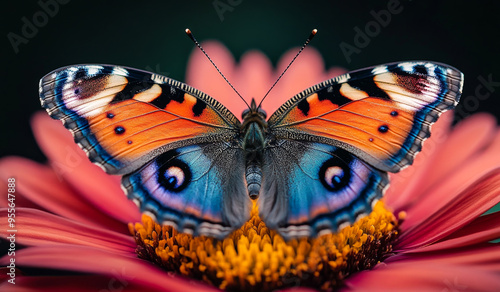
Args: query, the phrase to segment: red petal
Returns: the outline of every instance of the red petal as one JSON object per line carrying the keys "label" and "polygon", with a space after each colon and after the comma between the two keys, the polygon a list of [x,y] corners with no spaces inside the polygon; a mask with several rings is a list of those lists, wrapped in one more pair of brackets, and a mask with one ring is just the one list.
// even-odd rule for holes
{"label": "red petal", "polygon": [[[500,201],[500,171],[493,172],[480,179],[475,178],[476,173],[481,171],[470,173],[465,172],[463,175],[458,177],[458,182],[443,184],[444,187],[437,189],[432,201],[422,204],[407,213],[413,215],[409,220],[404,221],[402,226],[408,224],[402,234],[397,243],[397,249],[404,250],[420,247],[437,241],[441,239],[464,226],[479,216]],[[462,188],[462,184],[468,184],[469,188],[463,191],[458,191]],[[440,194],[445,194],[449,196],[450,193],[459,195],[454,195],[451,200]],[[438,203],[440,199],[447,201],[444,206]],[[435,210],[435,205],[439,205],[439,209]],[[492,155],[485,156],[493,159]],[[498,155],[497,151],[494,155]]]}
{"label": "red petal", "polygon": [[[428,195],[430,190],[440,184],[449,177],[454,175],[454,171],[463,169],[459,166],[468,165],[469,161],[476,159],[478,154],[491,143],[495,136],[496,128],[496,123],[494,117],[488,114],[478,114],[472,116],[459,124],[455,127],[449,136],[439,132],[435,133],[433,126],[433,136],[425,142],[424,151],[416,157],[421,158],[427,158],[421,169],[414,170],[414,174],[409,173],[405,173],[406,177],[411,180],[403,190],[396,190],[402,192],[401,196],[398,200],[399,203],[403,198],[407,199],[404,205],[401,202],[399,208],[408,208],[415,200],[419,201]],[[395,177],[400,178],[399,173]]]}
{"label": "red petal", "polygon": [[[40,209],[42,207],[29,200],[25,195],[20,192],[18,188],[14,188],[13,196],[8,197],[7,192],[4,200],[0,200],[0,208],[8,208],[11,203],[8,199],[14,199],[15,207],[19,207],[36,208]],[[5,162],[7,161],[20,159],[18,160],[24,160],[24,159],[12,156],[11,156],[0,159],[0,189],[4,190],[8,190],[8,178],[14,178],[10,169],[9,164]]]}
{"label": "red petal", "polygon": [[[16,243],[33,246],[42,246],[66,244],[88,246],[98,248],[112,252],[123,253],[134,255],[136,244],[131,236],[97,227],[91,226],[54,215],[36,209],[16,208],[16,223],[19,227],[16,233]],[[0,209],[0,226],[1,230],[7,230],[7,213],[5,209]]]}
{"label": "red petal", "polygon": [[[16,276],[15,285],[13,285],[7,282],[0,284],[0,291],[21,292],[65,292],[69,291],[73,292],[104,291],[118,291],[137,292],[146,291],[149,287],[141,286],[122,278],[98,275],[80,275],[76,276],[38,276],[34,277],[28,276]],[[168,292],[168,287],[163,290]]]}
{"label": "red petal", "polygon": [[378,265],[374,270],[360,272],[346,279],[345,284],[347,287],[343,291],[434,291],[438,292],[447,291],[497,291],[500,286],[500,277],[498,277],[498,272],[494,273],[466,265],[429,264],[427,263],[403,262],[405,263],[382,264]]}
{"label": "red petal", "polygon": [[488,242],[500,238],[500,212],[493,213],[479,217],[464,227],[460,229],[438,242],[432,244],[412,251],[413,252],[426,252],[444,250],[469,246],[475,244]]}
{"label": "red petal", "polygon": [[75,195],[75,191],[56,175],[51,168],[23,158],[11,157],[0,160],[0,179],[7,182],[7,177],[16,177],[16,201],[22,198],[31,201],[49,211],[67,218],[95,226],[106,226],[110,229],[126,232],[127,230],[125,225],[101,213],[87,202]]}
{"label": "red petal", "polygon": [[[327,79],[323,60],[320,53],[313,48],[309,47],[304,51],[289,69],[263,103],[265,105],[264,109],[270,114],[283,105],[286,101],[307,88]],[[292,48],[283,55],[280,59],[272,82],[279,77],[299,50],[298,48]]]}
{"label": "red petal", "polygon": [[32,127],[37,141],[43,151],[50,160],[55,171],[62,178],[70,183],[72,187],[76,189],[80,195],[86,199],[103,212],[125,223],[139,221],[140,219],[140,213],[135,205],[127,199],[121,189],[118,176],[111,176],[106,174],[98,167],[90,162],[82,150],[74,143],[70,133],[62,126],[60,122],[50,119],[46,114],[40,112],[34,115],[32,119]]}
{"label": "red petal", "polygon": [[430,265],[437,265],[441,264],[452,265],[462,265],[484,270],[487,271],[500,272],[500,244],[484,243],[464,247],[449,249],[445,249],[437,251],[432,251],[424,247],[391,257],[383,261],[387,264],[400,263],[416,263]]}
{"label": "red petal", "polygon": [[[463,163],[463,167],[457,168],[454,173],[443,179],[440,184],[436,185],[433,189],[429,189],[425,194],[414,193],[413,205],[407,208],[408,216],[402,228],[414,225],[428,217],[448,204],[458,196],[459,194],[478,182],[482,178],[494,170],[500,167],[500,157],[498,153],[500,150],[500,130],[495,135],[491,144],[480,152],[476,154],[475,158]],[[417,177],[416,181],[421,181]]]}
{"label": "red petal", "polygon": [[390,173],[390,186],[384,197],[384,201],[397,212],[401,211],[424,195],[420,190],[420,184],[424,183],[427,178],[427,172],[434,166],[433,161],[437,159],[436,150],[446,141],[449,134],[450,128],[453,118],[453,111],[448,111],[441,115],[439,119],[432,127],[432,135],[425,142],[421,152],[416,155],[413,165],[396,174]]}
{"label": "red petal", "polygon": [[[251,51],[243,55],[236,71],[234,86],[246,100],[250,104],[252,98],[254,98],[258,104],[260,101],[271,87],[274,80],[273,70],[271,62],[265,55],[258,51]],[[238,98],[234,96],[233,101],[234,106],[230,110],[240,118],[238,115],[246,109],[246,105]],[[274,110],[266,106],[262,107],[268,112],[266,113],[271,114]]]}
{"label": "red petal", "polygon": [[296,287],[286,288],[282,290],[275,290],[276,292],[280,291],[285,292],[315,292],[319,291],[319,290],[307,287],[302,287],[298,286]]}
{"label": "red petal", "polygon": [[[234,113],[239,114],[235,110],[239,109],[243,102],[220,75],[210,62],[198,48],[195,48],[189,58],[186,74],[186,83],[200,90],[213,97]],[[232,83],[235,76],[236,67],[234,59],[232,55],[225,46],[218,42],[214,41],[209,41],[202,44],[205,50],[217,66]]]}
{"label": "red petal", "polygon": [[489,114],[475,114],[457,125],[453,130],[451,134],[441,146],[436,147],[436,159],[427,173],[427,178],[421,186],[421,192],[425,192],[428,188],[432,188],[434,184],[439,184],[441,180],[449,175],[452,175],[455,170],[460,168],[468,161],[475,158],[483,149],[489,146],[496,134],[497,126],[495,118]]}
{"label": "red petal", "polygon": [[[133,257],[129,257],[93,248],[80,246],[59,246],[57,247],[31,247],[16,251],[16,262],[22,263],[23,266],[58,269],[90,273],[114,277],[118,280],[122,280],[139,285],[145,286],[156,291],[219,291],[218,289],[175,275],[167,273],[147,262]],[[5,257],[0,260],[3,266],[10,258]]]}

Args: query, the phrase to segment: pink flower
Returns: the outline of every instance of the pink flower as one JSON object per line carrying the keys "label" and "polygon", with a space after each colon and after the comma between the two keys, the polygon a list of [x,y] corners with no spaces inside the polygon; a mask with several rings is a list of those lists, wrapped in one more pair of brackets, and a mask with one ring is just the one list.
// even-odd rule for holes
{"label": "pink flower", "polygon": [[[105,291],[117,289],[129,291],[217,291],[214,287],[163,271],[152,263],[139,259],[135,252],[136,245],[127,228],[127,222],[140,222],[140,215],[135,205],[126,199],[119,186],[119,178],[107,175],[89,162],[84,153],[73,142],[70,133],[57,121],[51,120],[44,112],[33,115],[32,127],[38,142],[50,162],[44,165],[19,157],[7,157],[0,160],[0,181],[3,191],[7,189],[7,178],[16,178],[16,284],[10,284],[5,277],[0,286],[1,291]],[[414,166],[392,176],[392,184],[385,197],[386,205],[393,209],[395,214],[405,211],[407,216],[401,226],[401,234],[394,245],[393,254],[372,269],[356,273],[345,279],[342,290],[365,291],[411,290],[442,291],[496,291],[500,285],[500,245],[491,241],[500,237],[500,212],[482,215],[500,200],[500,132],[493,117],[485,114],[477,114],[451,128],[452,112],[444,114],[433,128],[433,134],[417,157]],[[286,53],[274,71],[269,60],[261,53],[255,51],[245,54],[238,65],[224,46],[213,41],[203,45],[218,66],[243,96],[248,100],[255,96],[257,102],[264,95],[297,50]],[[270,114],[289,98],[309,86],[344,72],[336,67],[326,72],[319,53],[308,47],[265,101],[263,108]],[[190,59],[187,72],[187,83],[215,97],[235,113],[241,113],[245,106],[200,52],[195,51]],[[24,267],[32,267],[82,272],[82,275],[31,276],[22,272]],[[0,236],[7,239],[7,201],[3,198],[0,202]],[[0,261],[3,267],[9,264],[10,257],[6,254]],[[302,288],[293,291],[307,291]]]}

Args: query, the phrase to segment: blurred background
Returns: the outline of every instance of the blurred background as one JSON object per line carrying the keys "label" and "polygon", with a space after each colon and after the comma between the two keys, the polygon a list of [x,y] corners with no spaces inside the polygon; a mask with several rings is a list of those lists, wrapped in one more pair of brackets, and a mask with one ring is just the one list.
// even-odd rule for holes
{"label": "blurred background", "polygon": [[59,67],[77,63],[100,63],[124,65],[153,71],[181,81],[185,79],[186,64],[194,46],[184,33],[184,28],[189,27],[200,41],[215,39],[225,44],[237,60],[249,49],[258,49],[268,56],[275,66],[280,56],[290,48],[300,46],[313,28],[317,28],[319,33],[311,44],[322,54],[326,67],[340,66],[351,70],[388,62],[419,59],[438,61],[449,64],[465,73],[465,83],[463,97],[456,115],[457,121],[477,112],[486,111],[500,118],[500,70],[498,66],[498,10],[494,2],[385,0],[381,1],[262,1],[236,0],[184,1],[116,1],[27,0],[3,2],[2,28],[3,32],[2,55],[3,91],[0,122],[3,140],[0,144],[0,156],[18,155],[41,161],[45,159],[34,141],[29,124],[30,115],[41,109],[38,98],[38,80],[47,73]]}

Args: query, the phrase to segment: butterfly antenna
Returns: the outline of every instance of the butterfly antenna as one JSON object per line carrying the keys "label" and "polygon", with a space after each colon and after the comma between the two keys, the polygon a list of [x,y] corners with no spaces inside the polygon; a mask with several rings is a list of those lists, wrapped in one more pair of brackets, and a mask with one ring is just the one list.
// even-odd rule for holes
{"label": "butterfly antenna", "polygon": [[311,33],[303,45],[298,52],[285,69],[278,78],[265,95],[260,102],[257,108],[260,108],[264,100],[275,86],[279,81],[292,64],[305,48],[310,42],[316,34],[317,33],[317,29],[313,29]]}
{"label": "butterfly antenna", "polygon": [[208,55],[203,48],[198,42],[195,38],[191,31],[187,28],[185,31],[186,33],[197,46],[204,54],[212,64],[218,72],[230,86],[234,91],[243,101],[247,106],[249,108],[251,107],[229,81],[219,69]]}

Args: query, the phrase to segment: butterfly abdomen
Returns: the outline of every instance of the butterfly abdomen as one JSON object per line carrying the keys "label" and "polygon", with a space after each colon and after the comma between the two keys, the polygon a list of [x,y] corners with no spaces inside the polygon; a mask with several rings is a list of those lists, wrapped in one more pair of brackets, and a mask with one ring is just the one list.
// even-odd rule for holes
{"label": "butterfly abdomen", "polygon": [[262,130],[257,123],[250,123],[246,131],[243,142],[243,148],[245,152],[246,156],[246,175],[247,187],[249,195],[252,199],[256,199],[259,196],[261,184],[262,174],[261,166],[262,162],[262,152],[264,148],[264,138]]}
{"label": "butterfly abdomen", "polygon": [[260,166],[261,165],[258,165],[256,161],[252,161],[246,168],[246,175],[247,187],[250,198],[255,199],[259,196],[260,192],[262,177],[262,170]]}
{"label": "butterfly abdomen", "polygon": [[242,146],[245,153],[246,171],[245,176],[247,183],[247,188],[250,198],[255,199],[259,197],[262,178],[262,171],[263,153],[265,145],[265,136],[267,125],[266,120],[265,122],[266,115],[264,111],[257,108],[255,100],[252,100],[251,107],[243,113],[243,121],[241,131],[243,134],[243,141]]}

